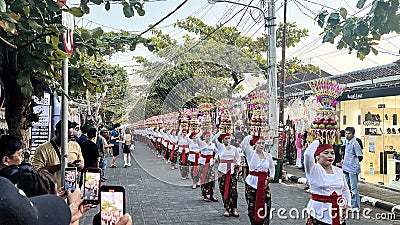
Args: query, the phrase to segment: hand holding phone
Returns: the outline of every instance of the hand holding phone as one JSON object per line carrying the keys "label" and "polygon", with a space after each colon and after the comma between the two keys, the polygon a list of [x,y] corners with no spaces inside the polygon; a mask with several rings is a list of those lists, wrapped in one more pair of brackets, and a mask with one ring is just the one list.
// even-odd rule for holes
{"label": "hand holding phone", "polygon": [[115,224],[122,218],[125,213],[125,191],[124,187],[120,186],[102,186],[100,189],[101,211],[101,224],[104,225],[111,224]]}
{"label": "hand holding phone", "polygon": [[77,168],[75,167],[67,167],[65,168],[64,181],[64,189],[66,193],[69,190],[71,190],[71,192],[74,192],[76,188],[77,182]]}
{"label": "hand holding phone", "polygon": [[94,168],[88,167],[84,173],[83,171],[83,184],[81,188],[84,191],[82,191],[85,204],[90,204],[97,205],[99,202],[99,191],[101,180],[101,169],[99,168]]}

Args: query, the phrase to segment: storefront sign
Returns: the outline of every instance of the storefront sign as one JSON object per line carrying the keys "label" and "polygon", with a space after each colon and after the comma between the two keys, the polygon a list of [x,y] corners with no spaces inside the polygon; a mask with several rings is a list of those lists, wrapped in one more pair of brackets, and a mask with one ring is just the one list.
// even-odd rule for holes
{"label": "storefront sign", "polygon": [[31,154],[33,154],[37,147],[45,142],[50,140],[51,113],[50,98],[50,94],[46,93],[45,93],[44,97],[43,97],[39,99],[38,97],[34,96],[33,98],[34,102],[39,105],[33,107],[34,113],[38,115],[39,119],[38,121],[33,123],[32,125],[31,132]]}
{"label": "storefront sign", "polygon": [[350,92],[346,92],[341,96],[338,99],[338,101],[355,100],[373,98],[381,97],[392,96],[400,95],[400,88],[397,86],[394,86],[390,87],[382,87],[371,89],[359,91]]}
{"label": "storefront sign", "polygon": [[347,94],[347,98],[350,100],[355,100],[364,98],[363,97],[363,93],[358,93],[360,94]]}

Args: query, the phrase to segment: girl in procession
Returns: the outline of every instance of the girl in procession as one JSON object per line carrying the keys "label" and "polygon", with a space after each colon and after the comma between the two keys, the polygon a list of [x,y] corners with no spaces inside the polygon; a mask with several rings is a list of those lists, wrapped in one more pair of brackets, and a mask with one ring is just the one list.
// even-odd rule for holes
{"label": "girl in procession", "polygon": [[188,130],[184,129],[179,137],[179,149],[177,152],[177,158],[179,158],[179,160],[181,176],[182,179],[188,179],[189,169],[189,163],[188,159],[189,153],[189,141],[190,141],[187,136],[187,131]]}
{"label": "girl in procession", "polygon": [[307,221],[307,225],[325,225],[330,224],[335,225],[346,224],[344,220],[346,215],[346,210],[350,208],[351,201],[350,192],[342,170],[337,167],[332,165],[334,161],[335,155],[332,144],[320,144],[320,140],[315,140],[305,151],[304,161],[306,176],[310,186],[311,198],[307,206],[309,217]]}
{"label": "girl in procession", "polygon": [[168,149],[169,153],[170,151],[170,155],[169,160],[171,161],[172,169],[176,169],[177,157],[178,147],[177,142],[178,137],[176,134],[176,129],[173,129],[169,132],[167,132],[167,137],[169,142]]}
{"label": "girl in procession", "polygon": [[228,133],[221,134],[219,131],[214,138],[214,142],[216,146],[217,150],[217,155],[219,156],[220,162],[218,168],[218,174],[219,188],[223,199],[224,207],[226,210],[224,214],[225,217],[229,217],[231,215],[235,217],[239,217],[239,213],[237,211],[237,200],[238,196],[237,191],[237,177],[238,167],[240,163],[241,159],[239,154],[238,149],[231,145],[230,144],[231,139],[231,135]]}
{"label": "girl in procession", "polygon": [[249,174],[246,178],[245,183],[245,194],[248,207],[248,215],[252,225],[270,225],[271,197],[270,188],[268,184],[273,181],[275,174],[275,168],[271,153],[265,152],[265,138],[262,136],[254,136],[249,135],[242,141],[241,146],[245,156],[246,156],[249,168]]}
{"label": "girl in procession", "polygon": [[200,149],[200,157],[199,161],[200,167],[199,169],[200,173],[200,177],[201,191],[204,201],[207,202],[213,201],[214,202],[218,202],[218,199],[214,196],[215,186],[215,179],[214,158],[214,154],[216,150],[215,144],[211,142],[211,132],[201,132],[195,136]]}
{"label": "girl in procession", "polygon": [[189,150],[189,152],[188,161],[190,165],[190,171],[193,182],[193,184],[192,189],[196,189],[198,185],[199,186],[200,186],[199,181],[199,166],[200,150],[198,143],[197,145],[196,137],[197,133],[193,133],[190,135],[189,146],[188,144]]}

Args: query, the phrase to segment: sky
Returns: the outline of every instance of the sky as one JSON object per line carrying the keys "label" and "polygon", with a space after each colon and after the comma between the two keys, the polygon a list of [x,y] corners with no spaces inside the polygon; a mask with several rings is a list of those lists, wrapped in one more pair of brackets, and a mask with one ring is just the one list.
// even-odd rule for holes
{"label": "sky", "polygon": [[[329,12],[344,6],[350,15],[363,15],[369,11],[370,7],[360,10],[355,7],[357,1],[353,0],[288,0],[287,11],[287,22],[296,22],[299,28],[305,28],[309,30],[309,37],[303,38],[296,48],[287,48],[286,58],[298,57],[304,63],[318,66],[323,70],[333,75],[343,74],[349,72],[389,64],[400,59],[399,49],[400,45],[400,35],[392,34],[385,36],[378,46],[379,54],[376,56],[371,53],[362,61],[356,57],[356,53],[348,54],[348,50],[337,50],[336,46],[328,43],[322,44],[322,38],[320,34],[323,30],[315,23],[314,18],[320,10],[325,9]],[[92,5],[90,14],[76,20],[77,25],[92,29],[100,26],[107,31],[117,31],[121,29],[137,33],[147,29],[149,24],[154,24],[178,6],[184,0],[151,0],[143,6],[147,13],[142,17],[137,15],[133,18],[124,18],[121,5],[111,4],[111,10],[107,12],[103,6]],[[173,23],[191,16],[201,18],[207,25],[215,25],[226,21],[244,6],[227,3],[219,3],[211,4],[206,0],[189,0],[183,7],[156,27],[166,33],[179,40],[184,33],[180,30],[173,27]],[[256,38],[264,33],[263,23],[258,23],[250,17],[258,17],[258,10],[251,10],[251,16],[248,10],[241,20],[243,13],[239,14],[227,23],[227,25],[236,26],[243,34]],[[118,54],[109,61],[130,68],[135,67],[135,62],[130,58],[134,55],[139,55],[151,58],[151,54],[143,47],[139,46],[137,50],[133,52]],[[276,23],[283,22],[283,0],[276,0]],[[245,4],[259,5],[260,0],[231,0]],[[277,61],[281,60],[281,49],[277,49]],[[366,7],[373,0],[367,0]]]}

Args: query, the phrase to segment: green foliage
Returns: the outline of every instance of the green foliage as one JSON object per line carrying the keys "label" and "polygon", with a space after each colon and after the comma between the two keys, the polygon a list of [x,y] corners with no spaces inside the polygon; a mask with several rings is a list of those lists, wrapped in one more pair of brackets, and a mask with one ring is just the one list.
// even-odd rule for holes
{"label": "green foliage", "polygon": [[135,15],[135,11],[137,12],[139,16],[143,16],[145,13],[143,6],[146,1],[147,0],[90,0],[92,1],[81,0],[79,6],[77,7],[72,7],[67,10],[69,12],[75,16],[77,17],[81,17],[85,14],[89,14],[90,11],[88,5],[89,2],[92,2],[97,5],[101,5],[104,4],[104,6],[107,11],[109,10],[111,6],[110,2],[117,2],[121,3],[123,7],[122,11],[125,17],[130,18],[134,16]]}
{"label": "green foliage", "polygon": [[[150,84],[136,89],[142,93],[148,93],[145,105],[141,100],[135,105],[135,109],[130,113],[130,117],[135,121],[142,115],[146,118],[166,112],[178,110],[182,107],[197,107],[199,103],[216,101],[214,98],[230,97],[234,93],[238,93],[245,88],[239,83],[246,73],[261,74],[261,70],[267,70],[267,62],[262,55],[268,48],[268,36],[264,35],[255,39],[241,34],[236,27],[214,26],[207,25],[200,18],[189,17],[184,20],[175,22],[174,26],[182,29],[187,32],[182,37],[184,41],[181,45],[169,35],[157,30],[152,30],[153,36],[149,39],[154,46],[155,54],[162,60],[154,61],[149,61],[142,57],[135,57],[136,62],[140,63],[143,68],[135,71]],[[308,35],[308,29],[298,29],[296,23],[287,23],[287,46],[292,47],[299,43],[301,38]],[[287,64],[287,73],[299,73],[305,71],[312,70],[311,66],[297,65],[301,61],[297,60]],[[277,46],[282,46],[283,23],[279,25],[277,32]],[[170,99],[178,100],[186,101],[169,103]]]}
{"label": "green foliage", "polygon": [[[72,68],[71,79],[82,85],[70,87],[73,92],[82,93],[82,90],[75,90],[75,88],[88,88],[92,91],[100,91],[102,87],[98,87],[101,81],[91,75],[100,73],[103,68],[96,68],[94,72],[89,66],[75,65],[73,63],[82,62],[84,55],[94,61],[104,56],[129,49],[134,49],[138,43],[146,41],[127,32],[105,33],[99,28],[92,30],[79,30],[74,37],[75,41],[75,48],[74,55],[70,56],[65,53],[61,39],[62,35],[66,29],[62,24],[62,11],[67,11],[76,16],[82,16],[90,11],[88,5],[89,1],[81,0],[79,7],[65,7],[61,10],[62,1],[46,0],[41,1],[21,0],[0,0],[0,78],[7,90],[19,90],[14,93],[22,96],[12,96],[13,99],[6,99],[9,108],[27,109],[17,114],[8,115],[8,119],[16,121],[26,121],[18,127],[10,126],[10,133],[20,135],[19,129],[27,129],[32,121],[31,99],[32,95],[42,96],[45,90],[55,90],[62,94],[60,71],[62,67],[62,61],[69,56]],[[130,10],[135,11],[139,15],[144,15],[143,4],[145,0],[124,1]],[[94,0],[94,4],[105,4],[106,9],[110,9],[110,2],[106,0]],[[144,44],[150,48],[152,42]],[[20,98],[22,101],[13,101]]]}
{"label": "green foliage", "polygon": [[[323,42],[335,43],[335,39],[339,39],[337,42],[337,49],[347,48],[351,54],[353,50],[357,52],[357,57],[362,60],[372,51],[376,56],[378,52],[373,46],[377,45],[382,35],[388,34],[393,32],[400,33],[400,14],[396,13],[399,11],[399,0],[373,0],[370,12],[363,17],[347,17],[347,12],[343,7],[338,12],[331,12],[327,21],[324,20],[329,13],[325,10],[319,13],[316,18],[319,26],[324,28],[323,35]],[[362,9],[364,7],[366,0],[359,0],[356,5],[358,9]]]}

